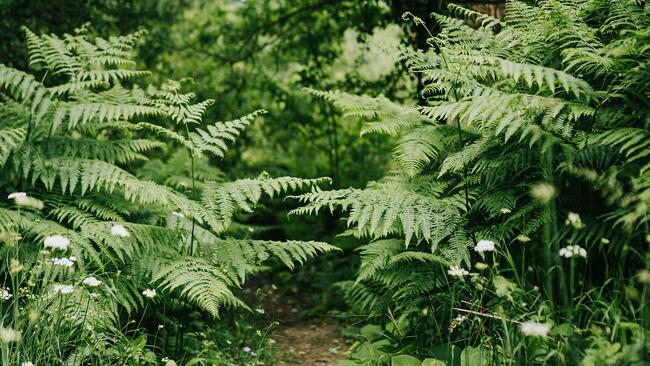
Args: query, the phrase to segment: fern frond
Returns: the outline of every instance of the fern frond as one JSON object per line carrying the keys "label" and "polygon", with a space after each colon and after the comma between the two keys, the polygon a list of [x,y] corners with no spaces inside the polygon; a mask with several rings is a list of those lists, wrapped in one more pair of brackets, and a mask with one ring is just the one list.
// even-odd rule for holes
{"label": "fern frond", "polygon": [[222,307],[239,307],[247,309],[248,307],[231,292],[230,287],[239,285],[228,276],[211,260],[193,257],[184,257],[170,262],[162,267],[153,277],[153,281],[159,282],[162,287],[170,291],[177,290],[184,296],[215,317],[219,317],[219,312]]}
{"label": "fern frond", "polygon": [[31,104],[31,111],[35,123],[39,122],[52,106],[52,103],[48,89],[43,84],[39,82],[31,75],[5,66],[0,63],[0,90],[4,89],[19,102]]}

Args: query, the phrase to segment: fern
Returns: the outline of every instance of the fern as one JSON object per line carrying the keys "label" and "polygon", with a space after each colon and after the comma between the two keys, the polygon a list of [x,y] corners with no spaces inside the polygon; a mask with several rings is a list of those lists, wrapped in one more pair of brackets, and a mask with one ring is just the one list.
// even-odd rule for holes
{"label": "fern", "polygon": [[[159,89],[139,87],[138,80],[150,72],[134,69],[133,49],[143,33],[105,39],[78,34],[40,36],[25,30],[33,74],[0,65],[0,116],[5,122],[0,129],[0,190],[5,194],[22,190],[27,197],[0,202],[0,238],[11,240],[16,250],[1,245],[0,281],[18,278],[9,272],[10,258],[21,264],[20,281],[29,281],[30,298],[17,294],[15,307],[34,314],[49,314],[42,322],[53,326],[58,316],[92,318],[92,323],[72,322],[69,333],[76,339],[48,358],[53,363],[78,355],[92,364],[92,355],[75,347],[80,339],[125,338],[122,315],[141,312],[150,299],[142,295],[145,289],[157,287],[165,296],[183,298],[216,317],[223,306],[247,308],[246,304],[235,296],[233,289],[241,287],[248,276],[257,272],[264,261],[273,256],[291,269],[319,254],[338,250],[329,244],[314,242],[239,241],[225,235],[239,212],[251,212],[264,198],[305,191],[326,183],[328,179],[272,178],[265,173],[256,178],[226,182],[224,173],[213,165],[205,152],[222,159],[230,145],[265,111],[257,111],[234,121],[206,124],[203,117],[214,100],[196,101],[193,93],[181,93],[182,85],[171,81]],[[69,242],[67,250],[43,248],[46,237],[63,235]],[[30,324],[24,338],[42,337],[46,343],[60,341]],[[52,291],[61,283],[73,287],[65,299]],[[12,317],[12,327],[21,328],[31,321],[26,317]],[[82,281],[95,275],[102,284],[94,289]],[[64,256],[73,268],[53,264],[53,259]],[[103,345],[113,347],[112,340]],[[149,160],[155,150],[156,159]]]}
{"label": "fern", "polygon": [[[472,297],[484,307],[502,304],[503,293],[487,294],[482,273],[467,274],[461,270],[476,262],[488,262],[489,257],[471,250],[481,239],[496,242],[495,258],[510,262],[508,275],[530,270],[530,274],[512,279],[523,289],[545,284],[541,296],[544,306],[562,306],[562,295],[555,285],[568,286],[549,269],[563,269],[556,259],[559,242],[577,243],[589,252],[588,268],[605,268],[611,263],[633,263],[641,269],[647,262],[627,252],[644,253],[650,203],[650,153],[648,113],[650,90],[649,46],[650,6],[637,1],[550,1],[526,2],[509,0],[504,21],[452,4],[448,6],[453,16],[431,14],[441,31],[429,39],[429,50],[400,49],[402,62],[422,83],[419,106],[401,106],[382,97],[355,96],[340,92],[310,91],[341,109],[345,116],[359,119],[365,125],[364,132],[395,135],[394,164],[385,177],[363,189],[315,190],[297,197],[304,204],[295,214],[313,214],[325,209],[342,212],[355,235],[371,241],[360,247],[361,259],[357,280],[339,284],[347,301],[360,313],[378,317],[375,321],[409,319],[410,334],[392,342],[396,349],[415,349],[428,358],[435,343],[449,344],[448,331],[437,324],[452,321],[453,306],[445,308],[457,288],[464,288],[462,298]],[[588,270],[579,278],[584,288],[602,289],[612,296],[619,295],[606,289],[613,277],[622,280],[633,275],[631,268],[613,270],[608,267],[601,273]],[[575,227],[560,223],[571,212],[580,214],[584,223]],[[422,309],[436,309],[436,319],[421,320]],[[461,287],[449,282],[448,273],[466,278]],[[503,334],[491,333],[480,339],[485,345]],[[626,309],[626,319],[638,319],[639,310]],[[567,322],[589,328],[589,322],[562,318]],[[519,294],[521,303],[541,300]],[[424,21],[409,14],[416,26],[424,26]],[[507,355],[503,362],[526,363]],[[426,344],[415,341],[433,336],[434,340]],[[511,303],[513,314],[524,311]],[[585,313],[564,308],[570,314]]]}

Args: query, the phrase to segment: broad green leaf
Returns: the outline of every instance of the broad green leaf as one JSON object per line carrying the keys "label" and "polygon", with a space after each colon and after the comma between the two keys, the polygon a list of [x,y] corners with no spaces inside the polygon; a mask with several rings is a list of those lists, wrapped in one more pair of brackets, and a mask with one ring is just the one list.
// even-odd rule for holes
{"label": "broad green leaf", "polygon": [[461,366],[486,366],[490,365],[490,361],[492,353],[491,351],[481,347],[471,347],[467,346],[469,347],[464,348],[460,356],[461,362],[460,361]]}
{"label": "broad green leaf", "polygon": [[431,358],[428,358],[424,360],[420,366],[446,366],[448,365],[444,362],[440,360]]}
{"label": "broad green leaf", "polygon": [[393,356],[391,359],[391,366],[420,366],[422,362],[418,359],[412,356],[408,355],[396,355],[398,356]]}
{"label": "broad green leaf", "polygon": [[372,324],[369,324],[361,328],[360,332],[362,336],[371,341],[373,341],[379,339],[383,337],[382,330],[380,326]]}

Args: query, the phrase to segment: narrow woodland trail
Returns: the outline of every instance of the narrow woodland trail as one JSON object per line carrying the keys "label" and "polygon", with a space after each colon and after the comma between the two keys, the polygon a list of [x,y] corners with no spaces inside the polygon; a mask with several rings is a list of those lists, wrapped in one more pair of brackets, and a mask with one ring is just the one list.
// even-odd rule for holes
{"label": "narrow woodland trail", "polygon": [[308,322],[298,322],[294,324],[280,325],[280,330],[275,336],[277,341],[278,351],[278,365],[292,366],[297,365],[334,366],[337,362],[343,358],[340,354],[344,345],[342,341],[337,338],[337,325],[325,322],[312,321]]}
{"label": "narrow woodland trail", "polygon": [[328,318],[308,319],[300,319],[300,294],[271,292],[264,302],[265,312],[270,318],[280,322],[272,338],[276,340],[276,351],[277,359],[274,365],[283,366],[335,366],[338,361],[343,359],[346,346],[339,333],[340,325]]}

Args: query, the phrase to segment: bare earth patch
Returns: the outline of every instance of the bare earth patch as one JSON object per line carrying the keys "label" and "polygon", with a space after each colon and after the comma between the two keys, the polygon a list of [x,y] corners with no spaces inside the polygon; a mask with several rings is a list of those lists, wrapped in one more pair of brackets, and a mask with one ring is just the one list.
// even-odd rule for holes
{"label": "bare earth patch", "polygon": [[337,330],[339,326],[323,322],[301,322],[290,325],[280,325],[280,330],[274,335],[277,341],[278,357],[278,365],[287,366],[301,365],[330,366],[334,366],[342,357],[341,353],[344,345],[338,338]]}
{"label": "bare earth patch", "polygon": [[282,293],[272,289],[271,285],[262,283],[259,288],[265,294],[263,302],[265,313],[269,320],[276,321],[280,323],[271,336],[276,342],[275,349],[276,359],[272,366],[335,366],[338,361],[345,359],[344,353],[346,346],[339,333],[340,325],[328,318],[304,319],[299,316],[301,307],[300,293],[290,291]]}

